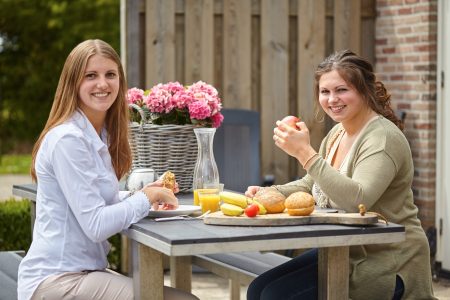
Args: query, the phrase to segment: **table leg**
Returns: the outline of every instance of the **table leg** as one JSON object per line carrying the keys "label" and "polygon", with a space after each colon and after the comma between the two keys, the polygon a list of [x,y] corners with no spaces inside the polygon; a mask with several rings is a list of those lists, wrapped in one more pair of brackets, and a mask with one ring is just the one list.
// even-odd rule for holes
{"label": "table leg", "polygon": [[319,286],[318,295],[320,300],[325,299],[332,300],[345,299],[349,299],[348,291],[349,285],[349,246],[345,246],[341,247],[319,248]]}
{"label": "table leg", "polygon": [[129,254],[130,243],[128,237],[123,234],[121,234],[121,260],[121,273],[125,275],[131,274],[131,271],[129,265],[130,264],[129,259],[130,255]]}
{"label": "table leg", "polygon": [[191,261],[191,256],[176,256],[174,257],[170,257],[170,266],[171,286],[176,288],[190,293],[191,291],[192,266]]}
{"label": "table leg", "polygon": [[[163,255],[162,253],[151,248],[136,242],[134,242],[132,246],[134,252],[132,257],[133,261],[133,280],[135,299],[148,300],[150,299],[155,300],[163,300],[163,294],[164,279],[163,268]],[[137,249],[135,249],[135,244],[137,244]]]}

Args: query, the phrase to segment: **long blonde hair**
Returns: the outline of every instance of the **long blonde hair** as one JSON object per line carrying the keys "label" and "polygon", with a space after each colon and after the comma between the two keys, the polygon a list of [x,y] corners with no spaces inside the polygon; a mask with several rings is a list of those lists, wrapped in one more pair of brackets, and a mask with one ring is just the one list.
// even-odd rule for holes
{"label": "long blonde hair", "polygon": [[114,49],[107,43],[101,40],[96,39],[94,40],[87,40],[77,45],[71,52],[66,60],[59,80],[50,114],[45,126],[33,148],[32,155],[32,163],[30,172],[33,180],[37,183],[36,169],[35,171],[36,156],[43,140],[48,131],[64,122],[73,115],[79,106],[78,92],[84,75],[89,58],[96,54],[98,54],[113,61],[117,64],[119,73],[119,89],[117,98],[107,112],[105,123],[105,127],[108,133],[108,143],[113,167],[117,177],[119,179],[128,172],[131,166],[131,152],[128,140],[128,107],[126,101],[127,84],[120,58]]}

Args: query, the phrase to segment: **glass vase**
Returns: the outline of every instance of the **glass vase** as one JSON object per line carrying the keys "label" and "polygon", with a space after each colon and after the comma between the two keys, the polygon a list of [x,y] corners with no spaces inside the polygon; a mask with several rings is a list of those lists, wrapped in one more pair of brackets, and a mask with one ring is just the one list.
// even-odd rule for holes
{"label": "glass vase", "polygon": [[199,189],[210,188],[218,188],[220,180],[219,179],[219,175],[213,152],[213,141],[216,128],[195,128],[194,131],[197,140],[198,148],[197,160],[195,166],[194,170],[193,183],[193,187],[194,191]]}

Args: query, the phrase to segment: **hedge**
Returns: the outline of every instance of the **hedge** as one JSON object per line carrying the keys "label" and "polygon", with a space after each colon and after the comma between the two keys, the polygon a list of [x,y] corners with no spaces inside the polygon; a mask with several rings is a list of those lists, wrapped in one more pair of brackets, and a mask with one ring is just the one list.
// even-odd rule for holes
{"label": "hedge", "polygon": [[27,251],[31,242],[31,232],[30,209],[29,201],[17,201],[13,198],[5,201],[0,201],[0,251],[24,250]]}
{"label": "hedge", "polygon": [[[0,251],[23,250],[28,251],[31,241],[31,230],[30,207],[30,202],[26,200],[16,200],[12,198],[5,201],[0,201]],[[109,239],[112,245],[111,250],[108,256],[108,260],[110,264],[110,268],[119,272],[121,267],[120,262],[121,254],[121,241],[120,234],[116,234]]]}

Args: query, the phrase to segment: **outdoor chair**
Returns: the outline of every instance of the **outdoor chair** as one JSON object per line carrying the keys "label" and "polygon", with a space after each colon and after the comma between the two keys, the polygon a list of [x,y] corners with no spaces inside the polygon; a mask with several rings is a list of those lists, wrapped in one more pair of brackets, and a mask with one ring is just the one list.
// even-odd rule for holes
{"label": "outdoor chair", "polygon": [[221,184],[224,183],[225,189],[241,192],[245,192],[246,188],[251,185],[261,185],[260,164],[260,117],[259,112],[250,110],[238,109],[222,109],[224,120],[222,124],[217,130],[214,139],[214,156],[218,167]]}

